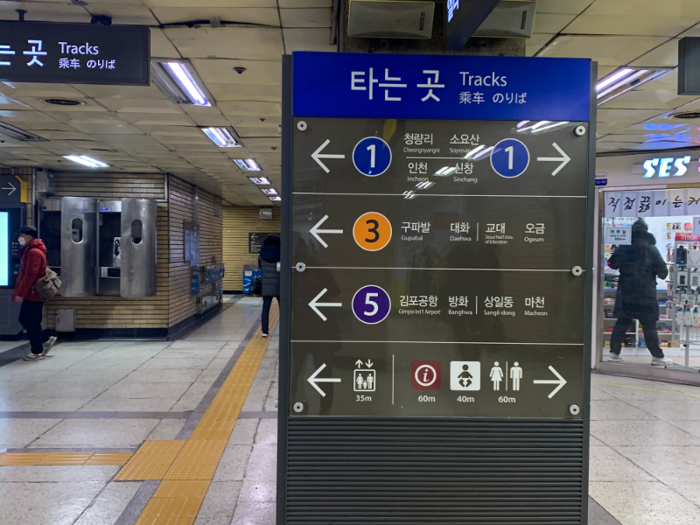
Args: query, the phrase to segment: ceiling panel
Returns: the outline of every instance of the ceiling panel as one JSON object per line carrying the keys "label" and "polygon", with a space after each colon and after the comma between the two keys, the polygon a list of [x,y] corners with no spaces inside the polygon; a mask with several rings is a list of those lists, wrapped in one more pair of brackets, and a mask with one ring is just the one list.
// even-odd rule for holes
{"label": "ceiling panel", "polygon": [[125,98],[98,98],[97,101],[102,105],[112,111],[123,113],[159,113],[182,114],[182,110],[178,106],[167,99],[163,100],[146,99],[138,98],[133,99]]}
{"label": "ceiling panel", "polygon": [[331,8],[295,8],[293,9],[280,9],[280,14],[282,26],[286,28],[307,28],[330,27],[331,23]]}
{"label": "ceiling panel", "polygon": [[281,103],[282,97],[282,93],[281,86],[251,85],[237,85],[207,82],[206,84],[209,91],[214,98],[219,104],[224,101],[248,101],[271,102]]}
{"label": "ceiling panel", "polygon": [[148,99],[149,101],[158,100],[166,101],[169,100],[163,92],[152,84],[148,86],[119,86],[97,85],[71,85],[75,90],[87,96],[98,99],[112,98],[117,99],[138,99],[143,100]]}
{"label": "ceiling panel", "polygon": [[[208,85],[212,83],[220,83],[236,85],[258,85],[281,86],[282,80],[282,68],[281,61],[239,60],[229,60],[193,59],[191,62],[201,79]],[[233,68],[246,68],[242,73],[238,73]]]}
{"label": "ceiling panel", "polygon": [[550,14],[538,12],[535,17],[535,21],[533,29],[533,33],[558,33],[564,29],[569,24],[573,21],[576,15],[568,14]]}
{"label": "ceiling panel", "polygon": [[533,33],[531,37],[525,41],[526,45],[526,56],[533,56],[544,48],[549,41],[557,35],[553,34],[545,34],[547,33],[535,34]]}
{"label": "ceiling panel", "polygon": [[291,53],[295,51],[306,51],[333,52],[337,52],[337,45],[330,45],[330,28],[283,28],[285,48],[287,53]]}
{"label": "ceiling panel", "polygon": [[592,4],[594,0],[538,0],[536,7],[536,16],[543,13],[572,14],[579,14]]}
{"label": "ceiling panel", "polygon": [[198,126],[207,127],[219,126],[224,127],[231,125],[226,118],[217,107],[202,107],[191,105],[182,105],[181,107]]}
{"label": "ceiling panel", "polygon": [[161,24],[169,24],[198,21],[207,21],[214,17],[218,17],[221,22],[231,22],[279,26],[280,22],[278,11],[276,8],[242,8],[199,6],[190,6],[186,7],[163,7],[153,8],[153,12]]}
{"label": "ceiling panel", "polygon": [[168,28],[163,30],[165,34],[185,58],[221,58],[267,60],[281,60],[283,50],[281,29],[270,28],[230,27],[212,28],[203,27],[199,28]]}
{"label": "ceiling panel", "polygon": [[224,101],[219,104],[219,107],[224,114],[228,116],[231,115],[235,117],[244,116],[252,116],[261,118],[270,117],[281,117],[282,108],[281,104],[262,102],[252,102]]}
{"label": "ceiling panel", "polygon": [[56,97],[57,98],[83,98],[83,94],[69,85],[65,84],[37,83],[14,82],[4,81],[0,83],[0,92],[7,95],[12,96],[16,93],[21,93],[22,96],[28,96],[40,98]]}
{"label": "ceiling panel", "polygon": [[[197,3],[202,7],[242,8],[277,8],[277,0],[202,0]],[[192,6],[192,0],[143,0],[143,3],[150,8],[188,8]]]}
{"label": "ceiling panel", "polygon": [[676,17],[696,20],[700,19],[700,2],[693,0],[664,0],[660,2],[657,0],[598,0],[591,5],[585,14],[619,16],[640,15],[657,16]]}
{"label": "ceiling panel", "polygon": [[149,9],[143,5],[133,5],[118,3],[93,4],[89,2],[85,9],[93,15],[103,15],[111,17],[113,24],[148,25],[158,25],[158,21],[153,15]]}
{"label": "ceiling panel", "polygon": [[653,68],[660,67],[676,67],[678,64],[678,39],[672,39],[647,53],[638,59],[630,63],[630,65],[640,67],[649,67]]}
{"label": "ceiling panel", "polygon": [[634,35],[643,36],[662,36],[673,37],[688,29],[693,24],[687,18],[668,16],[658,12],[654,15],[639,15],[634,7],[632,12],[622,15],[594,15],[586,13],[580,16],[568,26],[564,32],[574,34]]}
{"label": "ceiling panel", "polygon": [[612,36],[582,36],[560,35],[537,56],[584,58],[589,58],[603,65],[609,66],[624,65],[648,52],[652,49],[668,41],[665,37],[634,37]]}
{"label": "ceiling panel", "polygon": [[669,90],[658,89],[656,90],[632,90],[606,103],[601,107],[607,109],[617,108],[644,109],[653,109],[666,110],[673,109],[681,105],[692,101],[694,97],[683,96],[679,97],[675,89]]}
{"label": "ceiling panel", "polygon": [[123,113],[122,117],[129,122],[135,125],[161,125],[184,126],[196,126],[193,120],[183,112],[179,114],[163,113],[150,113],[142,112],[140,113]]}
{"label": "ceiling panel", "polygon": [[181,55],[168,39],[160,28],[150,28],[151,38],[151,57],[164,58],[181,58]]}
{"label": "ceiling panel", "polygon": [[25,21],[69,22],[84,23],[90,23],[91,16],[86,9],[80,6],[69,3],[37,2],[15,2],[3,0],[0,4],[0,19],[18,21],[17,9],[23,9],[27,11],[25,15]]}

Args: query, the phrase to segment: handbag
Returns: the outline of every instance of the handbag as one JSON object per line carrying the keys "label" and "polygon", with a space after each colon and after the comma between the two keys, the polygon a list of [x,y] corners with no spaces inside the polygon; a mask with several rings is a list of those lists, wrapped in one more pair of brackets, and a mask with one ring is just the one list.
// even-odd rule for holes
{"label": "handbag", "polygon": [[262,283],[260,275],[255,275],[253,278],[249,287],[249,293],[253,295],[257,295],[261,294],[262,290]]}
{"label": "handbag", "polygon": [[45,275],[36,281],[34,285],[34,290],[41,299],[43,301],[48,301],[54,298],[60,290],[62,282],[58,276],[54,271],[47,267]]}

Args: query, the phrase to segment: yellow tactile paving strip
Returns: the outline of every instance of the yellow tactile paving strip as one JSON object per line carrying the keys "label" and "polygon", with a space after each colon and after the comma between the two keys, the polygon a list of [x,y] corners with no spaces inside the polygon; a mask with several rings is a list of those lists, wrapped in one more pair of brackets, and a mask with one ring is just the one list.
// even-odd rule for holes
{"label": "yellow tactile paving strip", "polygon": [[141,480],[161,480],[165,475],[185,444],[185,440],[151,440],[145,442],[121,470],[115,478],[118,481]]}
{"label": "yellow tactile paving strip", "polygon": [[54,452],[48,453],[40,452],[38,453],[4,453],[0,454],[0,466],[73,466],[86,465],[90,466],[103,465],[113,465],[118,466],[125,465],[134,453],[76,453]]}
{"label": "yellow tactile paving strip", "polygon": [[[193,525],[207,491],[252,385],[269,342],[258,328],[231,372],[188,439],[184,441],[146,441],[115,479],[126,480],[161,479],[163,480],[134,525]],[[271,329],[276,326],[279,316],[278,307],[272,307],[270,318]],[[179,447],[173,456],[172,451],[179,443]],[[168,446],[169,453],[163,453]]]}

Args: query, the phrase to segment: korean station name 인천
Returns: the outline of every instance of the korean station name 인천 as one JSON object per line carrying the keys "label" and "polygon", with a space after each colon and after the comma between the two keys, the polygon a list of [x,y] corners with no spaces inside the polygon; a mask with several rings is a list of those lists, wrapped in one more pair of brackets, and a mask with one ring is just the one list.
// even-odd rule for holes
{"label": "korean station name \uc778\ucc9c", "polygon": [[[95,56],[99,55],[99,45],[92,45],[88,42],[78,45],[65,42],[58,42],[61,49],[61,54],[70,56],[58,57],[58,65],[59,69],[78,69],[84,66],[90,69],[116,69],[116,59],[90,59],[81,61],[81,57],[86,55],[91,56]],[[26,47],[29,49],[17,50],[13,50],[10,45],[6,45],[0,44],[0,66],[12,66],[12,57],[19,55],[17,51],[21,51],[20,56],[29,57],[25,59],[27,67],[44,67],[44,62],[49,60],[48,53],[45,49],[42,40],[38,40],[28,39]]]}
{"label": "korean station name \uc778\ucc9c", "polygon": [[[463,89],[459,94],[459,104],[481,104],[489,102],[497,104],[527,104],[527,93],[507,92],[500,90],[495,93],[485,93],[481,88],[504,88],[508,86],[507,75],[497,75],[494,71],[486,75],[476,75],[466,71],[460,71],[459,76],[455,80]],[[389,68],[384,68],[383,79],[381,73],[376,76],[374,68],[370,67],[367,71],[350,71],[350,90],[355,91],[363,91],[367,92],[369,100],[375,100],[375,91],[383,91],[383,95],[378,100],[389,102],[400,102],[404,101],[402,89],[407,89],[410,85],[400,77],[391,74]],[[441,81],[441,72],[437,70],[422,70],[422,80],[414,85],[421,91],[417,96],[413,94],[405,100],[410,101],[416,101],[438,103],[443,95],[441,91],[446,87],[445,80]]]}

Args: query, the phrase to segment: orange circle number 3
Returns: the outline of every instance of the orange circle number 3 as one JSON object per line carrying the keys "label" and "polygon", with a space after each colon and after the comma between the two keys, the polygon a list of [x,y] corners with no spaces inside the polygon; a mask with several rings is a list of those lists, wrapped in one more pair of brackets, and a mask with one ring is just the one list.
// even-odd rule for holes
{"label": "orange circle number 3", "polygon": [[392,228],[389,220],[382,214],[375,212],[369,212],[360,216],[355,223],[353,229],[353,236],[357,244],[363,249],[369,251],[377,251],[383,249],[390,242],[392,234]]}

